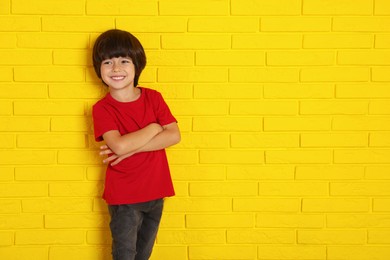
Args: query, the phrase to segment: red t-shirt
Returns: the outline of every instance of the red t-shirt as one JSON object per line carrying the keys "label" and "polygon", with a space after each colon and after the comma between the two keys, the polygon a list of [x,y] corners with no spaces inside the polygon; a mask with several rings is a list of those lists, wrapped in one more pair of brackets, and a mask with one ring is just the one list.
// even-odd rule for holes
{"label": "red t-shirt", "polygon": [[[149,201],[175,195],[165,151],[164,149],[156,151],[138,153],[125,159],[115,166],[108,165],[106,173],[105,187],[103,197],[109,205],[129,204]],[[102,135],[106,132],[112,130],[118,130],[121,135],[136,131],[145,127],[151,123],[157,123],[163,126],[177,121],[176,120],[159,92],[146,88],[141,88],[141,94],[139,98],[132,102],[120,102],[114,99],[109,93],[102,99],[93,106],[94,133],[96,141],[103,141]]]}

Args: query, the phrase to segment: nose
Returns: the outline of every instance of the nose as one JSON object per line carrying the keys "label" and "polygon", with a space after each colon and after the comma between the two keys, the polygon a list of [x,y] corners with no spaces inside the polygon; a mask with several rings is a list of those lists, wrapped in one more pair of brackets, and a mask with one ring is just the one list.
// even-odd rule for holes
{"label": "nose", "polygon": [[117,72],[121,70],[121,68],[120,63],[119,65],[116,61],[115,63],[114,61],[112,69],[114,72]]}

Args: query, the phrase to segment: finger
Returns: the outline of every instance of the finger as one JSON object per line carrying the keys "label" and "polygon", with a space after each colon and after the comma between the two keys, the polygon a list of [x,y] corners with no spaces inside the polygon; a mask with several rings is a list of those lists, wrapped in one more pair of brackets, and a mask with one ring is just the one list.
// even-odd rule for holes
{"label": "finger", "polygon": [[108,146],[107,145],[104,145],[100,146],[100,148],[101,150],[108,149]]}
{"label": "finger", "polygon": [[111,162],[111,166],[115,166],[116,165],[124,159],[120,157],[112,163]]}
{"label": "finger", "polygon": [[107,164],[108,163],[112,161],[117,159],[119,157],[117,155],[114,155],[110,156],[103,160],[103,163]]}
{"label": "finger", "polygon": [[101,155],[106,155],[114,153],[109,149],[105,149],[107,150],[103,150],[98,153]]}

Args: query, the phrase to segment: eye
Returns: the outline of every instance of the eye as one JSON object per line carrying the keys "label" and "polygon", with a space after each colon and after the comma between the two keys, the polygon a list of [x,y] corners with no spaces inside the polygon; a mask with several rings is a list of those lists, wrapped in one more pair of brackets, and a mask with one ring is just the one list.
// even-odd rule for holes
{"label": "eye", "polygon": [[132,61],[128,59],[124,59],[123,58],[122,63],[132,63]]}
{"label": "eye", "polygon": [[112,61],[110,60],[104,60],[103,62],[102,60],[102,65],[108,65],[112,64]]}

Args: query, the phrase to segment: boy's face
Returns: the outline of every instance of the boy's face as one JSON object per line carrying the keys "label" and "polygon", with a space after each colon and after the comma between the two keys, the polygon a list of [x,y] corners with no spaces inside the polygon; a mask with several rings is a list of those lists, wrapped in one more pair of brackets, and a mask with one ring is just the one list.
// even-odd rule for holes
{"label": "boy's face", "polygon": [[103,60],[101,64],[101,77],[104,82],[108,85],[110,89],[114,89],[117,90],[128,87],[134,87],[135,67],[133,63],[131,58],[125,57],[115,57],[109,59]]}

